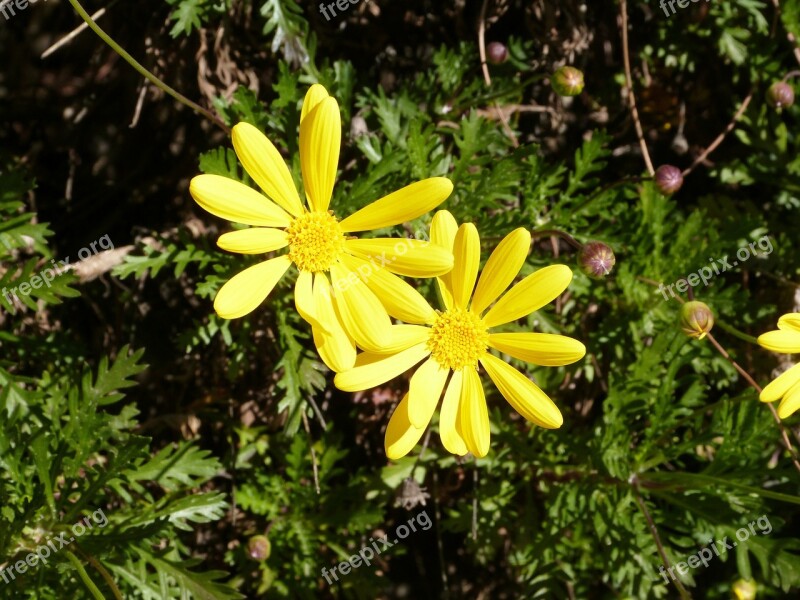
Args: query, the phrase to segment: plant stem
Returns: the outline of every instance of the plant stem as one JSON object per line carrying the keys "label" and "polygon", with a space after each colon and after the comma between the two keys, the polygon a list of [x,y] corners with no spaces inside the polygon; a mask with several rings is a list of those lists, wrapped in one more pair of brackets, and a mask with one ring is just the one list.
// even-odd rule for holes
{"label": "plant stem", "polygon": [[582,249],[583,245],[565,232],[554,229],[550,229],[548,230],[538,230],[532,232],[532,239],[551,236],[559,237],[565,241],[574,248],[579,251]]}
{"label": "plant stem", "polygon": [[[763,390],[755,381],[729,354],[717,341],[713,335],[709,332],[706,337],[725,359],[729,361],[745,380],[759,393]],[[800,472],[800,462],[783,425],[777,412],[770,402],[767,404],[780,431],[783,444],[790,455],[795,468]]]}
{"label": "plant stem", "polygon": [[735,128],[736,124],[748,107],[753,97],[754,92],[752,90],[743,101],[741,105],[734,115],[732,119],[723,131],[695,160],[692,165],[682,172],[683,177],[687,176],[713,152],[724,140],[727,135]]}
{"label": "plant stem", "polygon": [[724,322],[716,320],[716,323],[721,329],[734,336],[744,341],[752,344],[757,345],[757,338],[749,335]]}
{"label": "plant stem", "polygon": [[78,14],[93,31],[107,44],[139,73],[154,85],[181,103],[205,117],[229,134],[230,130],[218,117],[187,98],[155,76],[137,61],[98,26],[77,0],[68,0]]}
{"label": "plant stem", "polygon": [[114,595],[115,600],[123,600],[123,597],[114,580],[110,574],[100,562],[90,554],[78,546],[76,546],[78,551],[85,560],[97,570],[106,582]]}
{"label": "plant stem", "polygon": [[64,550],[68,559],[73,565],[77,571],[81,579],[87,588],[92,594],[96,600],[105,600],[105,598],[99,589],[89,576],[80,560],[71,552],[68,550]]}
{"label": "plant stem", "polygon": [[[646,506],[639,490],[639,483],[637,475],[633,475],[630,480],[633,490],[635,499],[647,522],[657,547],[658,552],[666,570],[669,571],[672,566],[667,556],[659,535],[657,528]],[[685,600],[691,598],[691,596],[678,578],[672,578],[673,582],[678,590],[681,598]]]}
{"label": "plant stem", "polygon": [[634,94],[629,54],[628,33],[627,0],[620,0],[620,9],[623,55],[623,60],[631,112],[642,152],[643,158],[650,176],[654,176],[655,172],[645,139],[643,129],[639,117]]}

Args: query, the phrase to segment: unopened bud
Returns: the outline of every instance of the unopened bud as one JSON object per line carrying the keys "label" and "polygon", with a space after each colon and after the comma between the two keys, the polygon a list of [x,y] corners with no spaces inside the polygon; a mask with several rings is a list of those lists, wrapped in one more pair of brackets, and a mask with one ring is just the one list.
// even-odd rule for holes
{"label": "unopened bud", "polygon": [[616,262],[614,253],[611,247],[604,243],[597,241],[592,241],[583,245],[578,255],[578,263],[581,270],[590,277],[596,279],[601,279],[609,274],[612,270]]}
{"label": "unopened bud", "polygon": [[495,41],[488,44],[487,49],[487,57],[488,61],[494,64],[500,64],[505,62],[508,57],[508,51],[506,45]]}
{"label": "unopened bud", "polygon": [[766,96],[767,101],[772,108],[780,109],[792,106],[794,102],[795,96],[794,89],[787,83],[780,81],[772,84],[768,90]]}
{"label": "unopened bud", "polygon": [[705,303],[697,301],[689,301],[682,306],[681,313],[681,323],[682,329],[687,336],[700,340],[704,338],[712,329],[714,324],[714,317],[712,311]]}
{"label": "unopened bud", "polygon": [[733,585],[732,590],[737,600],[755,600],[757,596],[757,590],[755,582],[750,580],[738,579]]}
{"label": "unopened bud", "polygon": [[551,84],[554,91],[561,96],[575,96],[580,94],[584,87],[584,76],[583,72],[576,68],[569,66],[564,66],[556,70],[551,79]]}
{"label": "unopened bud", "polygon": [[253,560],[260,561],[264,561],[268,559],[271,553],[271,543],[265,535],[258,535],[253,537],[249,540],[247,550],[249,555]]}
{"label": "unopened bud", "polygon": [[665,195],[671,195],[675,193],[682,187],[683,181],[683,176],[681,170],[672,165],[661,165],[655,172],[654,178],[656,185],[661,193]]}

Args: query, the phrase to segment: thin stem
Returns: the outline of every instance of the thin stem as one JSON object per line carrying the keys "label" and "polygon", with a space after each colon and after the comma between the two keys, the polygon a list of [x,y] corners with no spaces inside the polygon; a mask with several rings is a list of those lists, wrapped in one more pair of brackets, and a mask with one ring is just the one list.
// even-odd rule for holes
{"label": "thin stem", "polygon": [[[799,64],[800,62],[800,47],[798,47],[798,43],[796,38],[792,32],[787,29],[786,32],[786,37],[792,46],[794,55]],[[776,16],[780,16],[781,10],[779,0],[772,0],[772,4],[773,4],[776,10]]]}
{"label": "thin stem", "polygon": [[68,0],[78,14],[96,34],[140,74],[157,87],[178,101],[211,121],[226,132],[230,134],[230,130],[218,117],[187,98],[155,76],[137,61],[98,26],[77,0]]}
{"label": "thin stem", "polygon": [[416,459],[411,471],[409,477],[413,479],[415,471],[420,464],[428,447],[431,435],[431,430],[429,427],[426,432],[420,452]]}
{"label": "thin stem", "polygon": [[105,598],[99,589],[89,576],[80,560],[69,550],[64,550],[68,559],[73,565],[87,589],[90,591],[96,600],[105,600]]}
{"label": "thin stem", "polygon": [[304,426],[304,428],[308,436],[310,450],[312,461],[312,468],[315,487],[317,495],[321,494],[319,481],[317,457],[314,448],[314,441],[311,434],[309,422],[305,410],[302,410],[302,419]]}
{"label": "thin stem", "polygon": [[[484,80],[487,87],[491,87],[491,79],[486,59],[485,38],[485,18],[488,0],[484,0],[480,12],[478,34],[479,52]],[[498,102],[494,102],[498,117],[502,124],[503,128],[510,139],[515,148],[519,147],[519,141],[510,126],[506,116],[500,107]]]}
{"label": "thin stem", "polygon": [[785,83],[789,78],[794,77],[800,76],[800,70],[793,70],[795,71],[791,71],[785,75],[781,81]]}
{"label": "thin stem", "polygon": [[655,175],[655,170],[652,163],[644,136],[643,129],[639,117],[636,105],[631,72],[628,42],[628,31],[627,0],[620,0],[621,23],[624,67],[625,73],[631,112],[645,163],[648,171],[651,176]]}
{"label": "thin stem", "polygon": [[532,239],[535,239],[539,237],[543,237],[552,236],[559,237],[565,241],[578,251],[582,249],[583,245],[565,232],[554,229],[548,230],[540,230],[532,232]]}
{"label": "thin stem", "polygon": [[735,127],[737,122],[746,110],[753,97],[753,92],[752,90],[744,100],[732,119],[721,134],[696,158],[692,165],[683,171],[682,174],[684,177],[689,174],[700,164],[722,143],[725,138]]}
{"label": "thin stem", "polygon": [[[669,571],[672,567],[661,540],[656,526],[641,496],[638,485],[638,478],[634,474],[631,478],[631,482],[633,489],[635,499],[647,522],[651,533],[656,544],[659,555],[666,570]],[[683,585],[679,578],[671,578],[676,587],[682,599],[689,599],[691,596]]]}
{"label": "thin stem", "polygon": [[739,365],[719,343],[715,338],[712,333],[708,332],[707,337],[709,340],[722,355],[725,359],[729,361],[745,380],[759,393],[762,391],[761,387],[757,384],[753,378]]}
{"label": "thin stem", "polygon": [[731,335],[746,342],[757,345],[757,338],[753,336],[747,334],[724,322],[716,321],[716,325]]}
{"label": "thin stem", "polygon": [[[706,335],[709,340],[725,359],[729,361],[744,379],[760,394],[762,389],[754,380],[729,354],[717,341],[710,332]],[[770,402],[767,404],[780,431],[783,444],[786,449],[792,458],[792,461],[796,469],[800,472],[800,462],[778,414]]]}
{"label": "thin stem", "polygon": [[439,500],[438,477],[436,470],[432,470],[433,494],[433,501],[436,523],[437,550],[440,567],[440,573],[442,585],[442,600],[449,600],[450,596],[446,565],[445,563],[442,538],[441,533],[441,518]]}
{"label": "thin stem", "polygon": [[81,548],[77,547],[79,553],[99,572],[110,588],[114,596],[115,600],[123,600],[123,597],[113,578],[101,563],[93,556]]}

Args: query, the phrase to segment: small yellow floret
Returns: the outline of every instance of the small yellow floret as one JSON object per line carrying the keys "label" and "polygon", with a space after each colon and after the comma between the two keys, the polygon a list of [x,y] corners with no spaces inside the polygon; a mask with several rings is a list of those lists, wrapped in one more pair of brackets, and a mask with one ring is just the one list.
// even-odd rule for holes
{"label": "small yellow floret", "polygon": [[328,271],[343,250],[345,238],[337,220],[331,213],[307,212],[293,220],[291,224],[285,231],[288,235],[289,247],[288,255],[300,271],[317,272]]}
{"label": "small yellow floret", "polygon": [[434,360],[444,367],[454,370],[458,370],[466,366],[476,367],[479,359],[487,353],[488,337],[488,331],[482,320],[472,312],[459,308],[455,308],[438,315],[432,327],[427,344]]}

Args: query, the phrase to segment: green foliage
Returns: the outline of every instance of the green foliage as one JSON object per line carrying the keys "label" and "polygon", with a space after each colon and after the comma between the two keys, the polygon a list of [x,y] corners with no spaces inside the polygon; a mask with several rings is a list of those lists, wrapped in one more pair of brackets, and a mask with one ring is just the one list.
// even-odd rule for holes
{"label": "green foliage", "polygon": [[[146,179],[145,194],[126,196],[119,217],[83,189],[94,204],[52,197],[40,222],[37,189],[22,163],[0,162],[0,290],[17,290],[58,262],[57,215],[106,218],[136,239],[133,250],[96,282],[83,282],[69,269],[28,292],[0,298],[0,573],[87,517],[93,526],[40,566],[0,584],[2,598],[88,598],[94,584],[103,596],[160,599],[452,597],[673,598],[677,588],[659,573],[765,517],[771,526],[680,578],[693,597],[726,600],[737,578],[754,579],[763,598],[793,597],[800,588],[800,543],[797,536],[800,476],[779,427],[752,387],[710,341],[686,338],[678,325],[682,294],[671,291],[679,280],[749,247],[748,257],[691,291],[715,312],[714,339],[763,387],[786,365],[753,342],[783,314],[798,310],[800,183],[799,105],[775,112],[763,99],[769,85],[797,67],[786,33],[800,37],[800,0],[782,0],[780,14],[765,0],[696,3],[666,18],[655,3],[628,2],[632,76],[646,142],[655,163],[691,167],[680,193],[664,197],[647,174],[628,106],[615,13],[620,3],[492,3],[481,18],[480,3],[366,2],[329,23],[311,5],[294,0],[165,0],[157,26],[168,17],[174,42],[155,63],[162,69],[204,57],[185,81],[197,81],[226,126],[249,122],[275,143],[303,197],[298,131],[303,99],[310,83],[321,82],[340,104],[343,143],[331,208],[339,219],[414,181],[443,175],[454,181],[454,193],[440,207],[480,230],[483,262],[502,237],[520,226],[534,235],[521,277],[557,262],[574,268],[567,293],[507,329],[569,335],[587,346],[586,358],[566,367],[543,367],[504,357],[555,400],[565,424],[552,432],[524,422],[485,377],[493,447],[483,459],[453,457],[441,446],[436,415],[422,444],[401,461],[387,461],[383,444],[386,424],[409,383],[403,376],[360,394],[342,394],[316,353],[310,326],[296,314],[293,267],[258,308],[240,320],[216,316],[212,302],[225,282],[266,257],[224,252],[215,245],[219,234],[245,227],[212,217],[193,204],[186,184],[197,173],[225,176],[257,189],[225,135],[204,129],[187,110],[160,121],[176,138],[168,177]],[[434,522],[431,532],[420,532],[331,584],[323,575],[424,507]],[[576,247],[593,239],[611,244],[618,260],[610,277],[593,281],[576,268]],[[564,62],[584,68],[587,88],[571,100],[555,96],[547,79]],[[510,57],[484,74],[473,25],[481,21],[486,40],[504,40]],[[427,235],[431,214],[367,235]],[[749,104],[719,148],[693,165],[749,96]],[[433,281],[406,278],[434,306],[441,307]],[[272,554],[260,559],[248,546],[253,537],[268,536]],[[415,508],[402,508],[405,488],[418,486]],[[781,423],[796,448],[798,416]],[[206,62],[212,37],[219,66]],[[142,222],[120,222],[141,209]]]}

